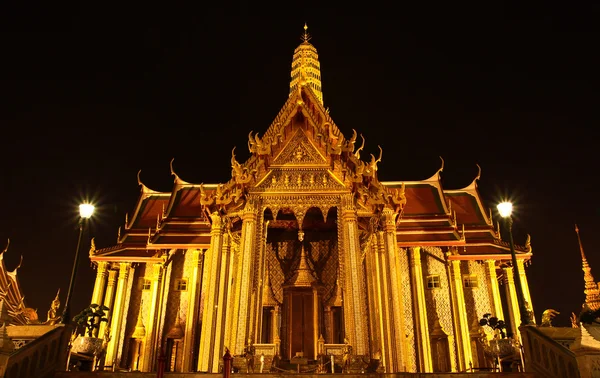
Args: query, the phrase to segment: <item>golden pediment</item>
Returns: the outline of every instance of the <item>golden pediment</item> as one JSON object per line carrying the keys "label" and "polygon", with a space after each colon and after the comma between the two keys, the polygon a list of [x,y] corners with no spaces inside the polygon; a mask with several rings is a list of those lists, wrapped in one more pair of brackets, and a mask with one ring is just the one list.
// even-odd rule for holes
{"label": "golden pediment", "polygon": [[322,155],[305,134],[302,129],[298,129],[287,145],[282,150],[275,158],[272,163],[272,166],[297,165],[320,165],[322,166],[328,164],[327,159]]}
{"label": "golden pediment", "polygon": [[335,177],[329,170],[325,169],[297,168],[293,169],[273,168],[253,190],[262,191],[337,191],[346,189],[346,186]]}

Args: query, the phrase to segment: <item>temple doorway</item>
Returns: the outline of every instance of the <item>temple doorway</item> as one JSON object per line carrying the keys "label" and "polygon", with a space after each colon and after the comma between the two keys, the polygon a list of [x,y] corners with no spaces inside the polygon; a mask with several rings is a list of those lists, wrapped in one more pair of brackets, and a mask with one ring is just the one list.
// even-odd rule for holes
{"label": "temple doorway", "polygon": [[[268,223],[266,246],[265,277],[267,284],[263,293],[262,321],[260,327],[261,336],[257,339],[263,341],[280,342],[280,354],[283,359],[290,359],[298,355],[308,359],[316,359],[317,343],[321,336],[331,340],[340,338],[331,334],[334,328],[337,335],[341,335],[341,307],[336,307],[332,313],[330,303],[339,291],[337,287],[339,268],[337,224],[337,208],[331,208],[324,217],[321,209],[310,208],[302,219],[302,228],[291,210],[279,210],[274,220],[270,210],[265,211],[265,219]],[[332,319],[327,323],[335,327],[326,326],[326,317]]]}

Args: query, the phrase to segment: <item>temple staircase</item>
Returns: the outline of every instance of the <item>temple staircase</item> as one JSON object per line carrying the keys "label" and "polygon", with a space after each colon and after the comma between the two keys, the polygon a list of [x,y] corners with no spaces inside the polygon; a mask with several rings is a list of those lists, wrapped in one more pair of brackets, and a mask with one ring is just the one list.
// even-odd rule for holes
{"label": "temple staircase", "polygon": [[[382,374],[377,373],[361,374],[307,374],[287,373],[283,374],[261,373],[248,374],[242,373],[232,374],[230,378],[281,378],[285,376],[296,378],[322,378],[327,375],[348,378],[417,378],[421,377],[426,378],[487,378],[494,377],[519,378],[525,378],[542,377],[533,373],[509,373],[472,372],[474,373],[404,373]],[[157,378],[157,373],[123,372],[57,372],[53,378]],[[191,373],[164,373],[163,378],[223,378],[223,374]]]}

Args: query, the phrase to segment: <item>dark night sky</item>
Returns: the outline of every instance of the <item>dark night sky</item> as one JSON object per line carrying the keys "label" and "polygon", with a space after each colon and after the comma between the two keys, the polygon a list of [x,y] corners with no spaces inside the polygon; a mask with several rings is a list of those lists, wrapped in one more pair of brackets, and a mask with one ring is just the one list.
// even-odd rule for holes
{"label": "dark night sky", "polygon": [[[230,151],[235,145],[239,161],[247,157],[247,133],[252,130],[264,133],[288,96],[291,60],[305,21],[320,55],[325,103],[338,126],[349,136],[353,128],[365,135],[367,154],[383,147],[380,180],[418,180],[430,177],[440,166],[439,155],[444,158],[443,186],[449,189],[464,187],[477,175],[476,163],[483,167],[479,188],[491,208],[503,195],[515,199],[515,241],[521,245],[529,232],[535,254],[528,272],[537,319],[546,307],[561,311],[554,324],[568,325],[570,311],[578,312],[584,298],[581,265],[574,224],[578,223],[592,270],[600,280],[600,207],[597,196],[597,139],[600,67],[597,23],[600,7],[586,4],[522,8],[505,6],[500,2],[474,8],[437,7],[364,9],[360,14],[341,7],[317,8],[306,2],[255,9],[245,4],[216,10],[179,4],[163,8],[95,3],[77,9],[53,4],[40,9],[4,2],[0,8],[0,123],[1,127],[0,194],[0,246],[10,237],[11,245],[3,259],[10,270],[24,257],[19,276],[27,302],[43,319],[58,287],[66,294],[77,238],[77,205],[83,198],[94,198],[100,209],[89,230],[99,248],[113,245],[126,213],[132,211],[140,191],[135,176],[140,168],[143,183],[156,190],[171,191],[170,160],[181,179],[192,182],[224,182],[230,178]],[[87,259],[88,235],[79,270],[72,311],[78,311],[90,300],[94,274]]]}

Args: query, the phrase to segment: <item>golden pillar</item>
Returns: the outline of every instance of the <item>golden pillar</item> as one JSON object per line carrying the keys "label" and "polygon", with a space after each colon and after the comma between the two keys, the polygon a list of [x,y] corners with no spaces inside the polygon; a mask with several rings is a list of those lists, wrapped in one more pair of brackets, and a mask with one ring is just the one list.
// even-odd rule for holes
{"label": "golden pillar", "polygon": [[502,306],[502,302],[500,294],[499,284],[496,271],[496,260],[486,260],[486,277],[488,281],[491,299],[494,310],[494,316],[500,319],[504,320],[504,318]]}
{"label": "golden pillar", "polygon": [[471,348],[470,333],[464,296],[461,268],[461,260],[449,260],[450,265],[452,290],[451,292],[453,297],[452,300],[455,317],[456,336],[458,355],[458,371],[465,371],[473,361]]}
{"label": "golden pillar", "polygon": [[368,354],[368,344],[366,307],[362,264],[359,240],[357,216],[354,206],[353,197],[345,194],[342,198],[343,254],[345,283],[343,292],[344,308],[345,332],[351,344],[354,348],[353,353],[360,355]]}
{"label": "golden pillar", "polygon": [[525,270],[525,265],[523,259],[518,259],[517,262],[521,284],[523,291],[524,300],[526,303],[526,307],[531,312],[532,316],[531,323],[535,325],[535,318],[533,310],[533,306],[530,292],[527,278]]}
{"label": "golden pillar", "polygon": [[195,327],[200,304],[200,288],[202,265],[202,260],[204,252],[198,249],[194,249],[187,252],[192,254],[191,260],[192,270],[189,279],[189,302],[186,320],[185,329],[182,358],[182,370],[185,372],[192,371],[192,365],[194,350],[194,345],[196,337],[195,332],[196,328]]}
{"label": "golden pillar", "polygon": [[319,351],[318,347],[319,331],[319,300],[318,289],[314,284],[312,288],[313,300],[313,341],[314,359],[317,360],[318,351]]}
{"label": "golden pillar", "polygon": [[237,325],[234,354],[240,354],[247,342],[247,340],[250,336],[249,331],[250,328],[249,321],[251,314],[250,308],[251,304],[252,282],[252,270],[255,248],[257,210],[254,201],[251,197],[246,204],[242,216],[243,220],[242,225],[241,245],[240,247],[241,255],[239,261],[241,272],[240,273],[239,292],[237,308]]}
{"label": "golden pillar", "polygon": [[231,345],[235,343],[235,332],[237,323],[237,319],[234,314],[235,306],[235,298],[237,298],[235,286],[234,284],[239,280],[237,259],[239,256],[237,246],[233,239],[230,239],[229,254],[229,263],[228,277],[226,285],[226,289],[228,294],[229,300],[227,300],[225,305],[226,309],[224,337],[223,346],[230,349]]}
{"label": "golden pillar", "polygon": [[151,295],[149,311],[146,324],[146,333],[144,353],[140,370],[143,371],[149,372],[153,370],[155,360],[154,357],[156,352],[155,347],[158,334],[158,325],[160,321],[158,315],[162,285],[163,273],[163,265],[160,263],[156,263],[152,265],[151,290]]}
{"label": "golden pillar", "polygon": [[223,241],[219,274],[218,279],[219,284],[218,289],[218,299],[216,304],[215,335],[212,368],[212,372],[218,372],[219,362],[224,352],[224,338],[227,309],[229,285],[228,286],[230,267],[230,237],[226,233],[223,237]]}
{"label": "golden pillar", "polygon": [[[366,284],[368,307],[371,311],[371,316],[369,316],[369,330],[371,331],[369,337],[371,351],[375,351],[379,350],[381,353],[381,365],[387,367],[387,355],[381,340],[383,338],[385,328],[382,324],[382,311],[380,310],[383,298],[380,294],[381,289],[378,280],[380,271],[378,259],[379,252],[376,234],[371,235],[364,251],[366,270]],[[326,331],[326,342],[331,343],[329,336],[332,327],[331,310],[327,305],[324,312]]]}
{"label": "golden pillar", "polygon": [[281,312],[280,307],[276,305],[272,311],[271,309],[272,317],[272,332],[273,338],[272,343],[275,343],[275,348],[276,354],[281,355],[280,346],[281,342],[280,335],[280,327],[279,327],[281,316]]}
{"label": "golden pillar", "polygon": [[108,271],[107,273],[108,262],[102,261],[97,262],[97,269],[95,282],[92,296],[91,300],[91,304],[98,304],[98,305],[102,304],[106,282]]}
{"label": "golden pillar", "polygon": [[410,265],[412,275],[413,301],[415,317],[415,330],[417,342],[417,347],[419,358],[418,364],[420,372],[428,373],[433,371],[432,364],[431,347],[430,342],[427,318],[427,313],[425,297],[421,259],[421,247],[410,247],[411,256]]}
{"label": "golden pillar", "polygon": [[404,358],[408,353],[408,347],[405,341],[404,306],[402,301],[401,282],[401,278],[399,275],[399,270],[396,269],[398,256],[396,230],[396,214],[389,208],[383,209],[384,232],[383,239],[386,253],[384,257],[388,257],[389,263],[384,266],[384,273],[389,271],[390,277],[384,276],[386,283],[392,283],[385,298],[391,298],[391,302],[387,300],[388,304],[389,317],[392,329],[396,332],[394,336],[390,331],[389,336],[393,342],[390,361],[393,360],[394,364],[388,368],[387,372],[397,372],[404,371],[405,362]]}
{"label": "golden pillar", "polygon": [[511,328],[513,331],[513,338],[520,341],[521,340],[520,335],[518,329],[520,322],[521,317],[520,312],[514,280],[514,272],[512,267],[505,267],[504,270],[506,282],[505,286],[506,288],[506,295],[508,302],[509,313],[510,319]]}
{"label": "golden pillar", "polygon": [[241,245],[242,243],[240,238],[240,247],[232,256],[235,262],[232,264],[233,270],[232,276],[233,278],[232,293],[233,299],[229,301],[228,322],[229,323],[228,330],[230,334],[228,338],[226,346],[228,346],[232,354],[241,354],[243,349],[243,345],[241,349],[237,350],[237,335],[238,331],[239,307],[239,302],[238,298],[240,298],[242,287],[242,261],[244,256],[242,254],[243,249]]}
{"label": "golden pillar", "polygon": [[386,373],[395,372],[393,337],[394,339],[393,316],[390,308],[393,302],[389,291],[386,265],[385,260],[386,255],[385,252],[384,231],[378,231],[373,238],[374,244],[373,248],[374,252],[374,267],[373,271],[375,278],[372,287],[374,296],[378,302],[371,308],[377,308],[377,316],[371,316],[376,319],[375,330],[379,330],[378,345],[374,345],[375,348],[380,348],[382,361]]}
{"label": "golden pillar", "polygon": [[106,357],[107,365],[115,366],[118,346],[121,332],[121,326],[123,322],[125,302],[126,293],[128,280],[130,272],[130,263],[123,262],[119,264],[118,283],[117,281],[116,297],[114,303],[114,309],[112,310],[111,323],[111,338],[107,348]]}
{"label": "golden pillar", "polygon": [[[111,268],[108,272],[108,282],[106,287],[106,291],[104,297],[103,305],[109,308],[107,312],[107,319],[111,320],[114,312],[113,306],[113,302],[115,294],[115,288],[117,281],[117,275],[118,271]],[[108,322],[100,322],[99,334],[103,338]]]}
{"label": "golden pillar", "polygon": [[223,220],[218,212],[211,213],[211,242],[209,250],[205,253],[205,260],[203,272],[203,287],[202,291],[205,295],[204,300],[204,306],[202,318],[202,328],[200,338],[200,346],[198,362],[198,371],[203,372],[217,372],[212,370],[213,354],[214,351],[216,318],[217,307],[219,278],[223,232]]}

